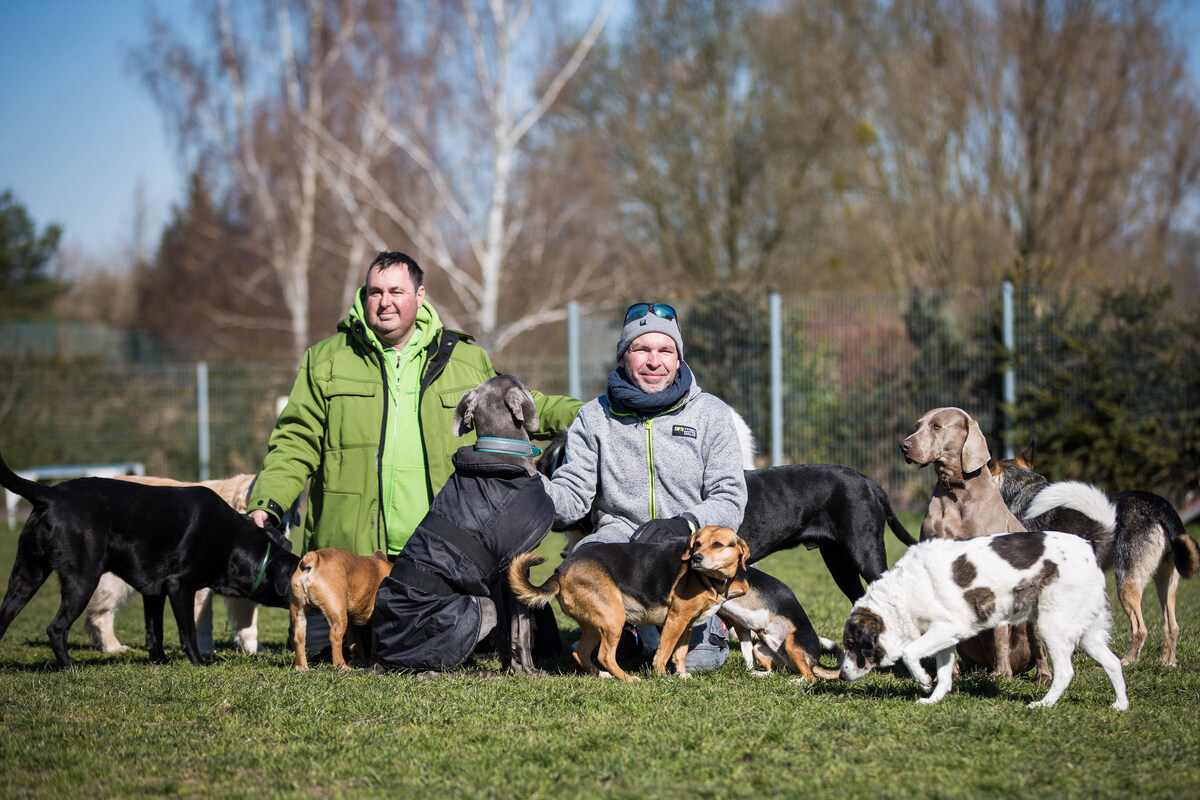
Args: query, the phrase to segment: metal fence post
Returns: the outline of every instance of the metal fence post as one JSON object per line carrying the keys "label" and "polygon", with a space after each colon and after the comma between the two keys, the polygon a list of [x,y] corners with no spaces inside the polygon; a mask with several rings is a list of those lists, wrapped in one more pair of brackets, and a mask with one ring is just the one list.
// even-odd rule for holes
{"label": "metal fence post", "polygon": [[206,361],[197,362],[196,372],[197,392],[199,480],[204,481],[210,479],[210,433],[208,383],[208,370]]}
{"label": "metal fence post", "polygon": [[578,302],[570,300],[568,304],[567,331],[568,357],[568,396],[578,399],[582,397],[582,387],[580,345],[580,311]]}
{"label": "metal fence post", "polygon": [[1014,301],[1014,288],[1011,281],[1004,281],[1002,285],[1002,337],[1005,350],[1005,359],[1003,381],[1003,412],[1004,447],[1005,459],[1014,458],[1014,451],[1012,443],[1013,413],[1016,406],[1015,371]]}
{"label": "metal fence post", "polygon": [[771,457],[773,466],[783,465],[783,382],[781,294],[773,291],[770,295],[770,359],[771,413]]}

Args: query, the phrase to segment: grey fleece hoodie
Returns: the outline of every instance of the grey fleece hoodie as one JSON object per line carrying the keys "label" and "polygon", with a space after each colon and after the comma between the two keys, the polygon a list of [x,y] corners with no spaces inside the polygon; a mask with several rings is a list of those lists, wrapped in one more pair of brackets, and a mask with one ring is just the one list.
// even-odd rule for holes
{"label": "grey fleece hoodie", "polygon": [[690,511],[702,525],[720,525],[737,530],[742,520],[747,497],[740,445],[729,406],[694,383],[686,398],[674,408],[648,419],[614,412],[605,394],[584,405],[568,432],[565,460],[545,487],[555,506],[556,524],[567,525],[584,517],[594,506],[593,520],[597,533],[615,525],[627,539],[639,525],[654,518],[668,518]]}

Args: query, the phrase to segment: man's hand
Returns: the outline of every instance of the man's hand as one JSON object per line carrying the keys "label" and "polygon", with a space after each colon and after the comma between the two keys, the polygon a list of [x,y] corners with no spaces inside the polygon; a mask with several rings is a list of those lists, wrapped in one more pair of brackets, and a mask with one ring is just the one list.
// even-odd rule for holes
{"label": "man's hand", "polygon": [[690,515],[681,515],[667,519],[653,519],[639,526],[631,537],[631,541],[638,542],[665,542],[675,539],[688,537],[698,528]]}
{"label": "man's hand", "polygon": [[266,526],[266,524],[271,520],[270,516],[266,511],[260,510],[254,510],[248,515],[255,524],[261,528]]}

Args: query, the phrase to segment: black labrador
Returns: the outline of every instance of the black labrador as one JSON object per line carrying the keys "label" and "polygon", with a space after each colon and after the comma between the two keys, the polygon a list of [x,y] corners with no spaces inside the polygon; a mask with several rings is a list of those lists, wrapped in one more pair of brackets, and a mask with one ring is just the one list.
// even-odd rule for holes
{"label": "black labrador", "polygon": [[193,608],[195,591],[207,587],[224,596],[246,597],[268,606],[287,607],[289,581],[300,560],[290,552],[290,543],[278,530],[261,528],[233,509],[209,488],[152,486],[105,478],[80,478],[49,487],[17,476],[0,457],[0,485],[30,501],[34,507],[21,532],[7,591],[0,607],[0,637],[53,571],[59,574],[62,598],[58,611],[47,630],[50,644],[61,669],[73,666],[67,651],[67,631],[84,610],[104,571],[114,573],[143,595],[147,648],[152,662],[164,662],[163,613],[165,600],[169,597],[184,651],[193,664],[203,664],[197,642]]}

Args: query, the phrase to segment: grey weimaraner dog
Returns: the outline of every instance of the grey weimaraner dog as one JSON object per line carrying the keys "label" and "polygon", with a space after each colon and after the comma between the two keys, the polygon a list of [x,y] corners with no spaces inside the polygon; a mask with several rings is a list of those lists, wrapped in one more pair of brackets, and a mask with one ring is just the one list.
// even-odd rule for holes
{"label": "grey weimaraner dog", "polygon": [[[905,459],[922,467],[932,464],[939,477],[920,531],[920,538],[968,539],[997,533],[1026,531],[1025,527],[1008,509],[988,470],[990,452],[978,423],[963,409],[947,407],[930,410],[918,420],[916,430],[899,445]],[[1039,681],[1050,679],[1049,668],[1031,627],[1023,623],[1011,632],[1008,626],[995,629],[994,652],[988,647],[987,636],[977,637],[960,645],[960,653],[973,662],[993,665],[993,675],[1010,678],[1015,671],[1023,671],[1036,659]]]}

